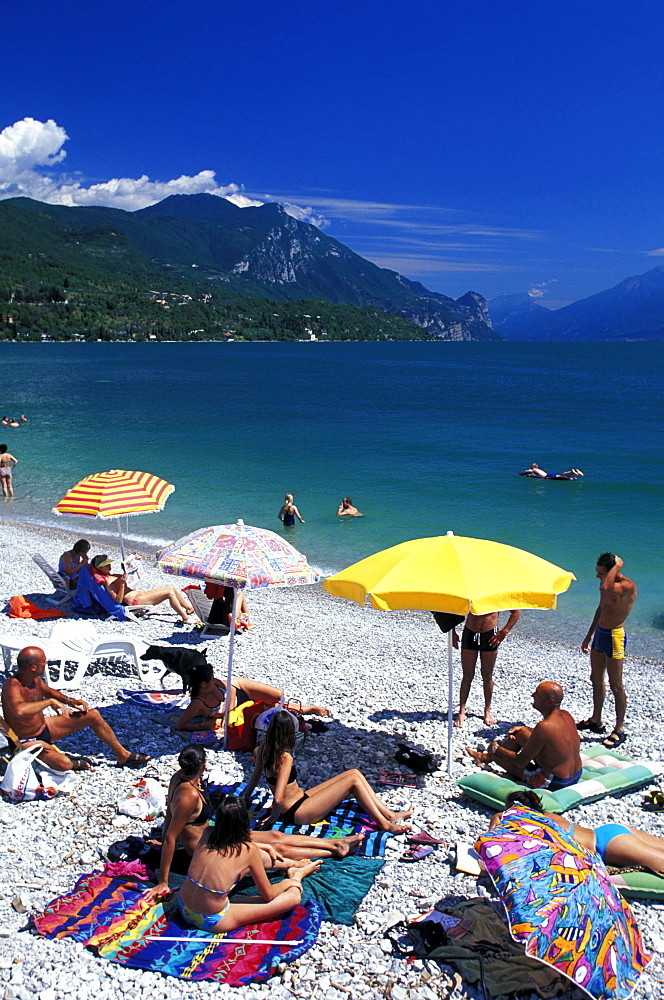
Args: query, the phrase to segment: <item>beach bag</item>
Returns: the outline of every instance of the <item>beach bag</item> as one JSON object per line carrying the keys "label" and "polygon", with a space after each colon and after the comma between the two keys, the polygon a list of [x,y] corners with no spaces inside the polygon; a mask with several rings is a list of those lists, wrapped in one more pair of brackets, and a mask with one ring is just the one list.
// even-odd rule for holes
{"label": "beach bag", "polygon": [[256,735],[256,740],[257,744],[261,744],[264,740],[272,718],[277,713],[281,711],[287,711],[294,721],[296,738],[296,750],[300,748],[305,742],[307,734],[307,727],[302,712],[301,702],[292,699],[282,704],[273,706],[262,713],[255,721]]}
{"label": "beach bag", "polygon": [[147,777],[139,780],[133,784],[129,792],[120,797],[117,802],[118,812],[136,819],[152,821],[164,813],[166,806],[166,799],[164,790],[158,781],[152,778]]}
{"label": "beach bag", "polygon": [[256,738],[255,720],[265,711],[265,703],[261,701],[248,701],[238,706],[229,713],[228,728],[227,749],[233,751],[252,752],[255,746]]}
{"label": "beach bag", "polygon": [[21,751],[9,761],[0,788],[9,800],[16,803],[39,799],[51,798],[55,793],[45,789],[40,783],[33,765],[34,760],[44,747],[38,745]]}
{"label": "beach bag", "polygon": [[54,792],[69,793],[78,785],[78,776],[73,770],[62,771],[49,767],[37,759],[36,766],[39,770],[40,778],[44,788],[51,790]]}

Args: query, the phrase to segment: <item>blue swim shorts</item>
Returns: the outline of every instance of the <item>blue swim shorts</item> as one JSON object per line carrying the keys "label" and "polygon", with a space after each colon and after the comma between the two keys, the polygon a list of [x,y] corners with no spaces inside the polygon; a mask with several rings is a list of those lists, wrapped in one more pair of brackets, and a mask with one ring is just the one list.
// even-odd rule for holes
{"label": "blue swim shorts", "polygon": [[627,645],[627,634],[625,630],[622,626],[612,629],[607,629],[597,625],[593,638],[591,648],[602,653],[610,658],[620,660],[624,658]]}

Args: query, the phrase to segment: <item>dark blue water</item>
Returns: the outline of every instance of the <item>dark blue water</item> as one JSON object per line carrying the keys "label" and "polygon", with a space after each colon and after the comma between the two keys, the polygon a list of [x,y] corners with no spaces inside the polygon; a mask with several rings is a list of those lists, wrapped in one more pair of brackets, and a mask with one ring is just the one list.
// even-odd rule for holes
{"label": "dark blue water", "polygon": [[[276,515],[286,491],[291,491],[307,523],[292,530],[292,542],[318,565],[331,571],[402,540],[446,532],[491,538],[526,548],[573,571],[579,577],[554,614],[535,614],[519,627],[552,637],[581,639],[596,605],[595,559],[602,550],[618,551],[641,593],[632,617],[633,651],[661,657],[664,616],[662,535],[663,511],[662,385],[664,345],[648,344],[411,343],[365,344],[87,344],[3,345],[0,352],[3,374],[3,413],[28,413],[31,424],[3,436],[21,462],[15,477],[16,500],[2,509],[9,516],[55,522],[51,509],[70,485],[91,472],[117,468],[152,471],[177,485],[163,513],[130,519],[129,533],[157,544],[200,526],[237,520],[281,530]],[[534,460],[550,472],[577,466],[586,473],[582,482],[535,482],[515,475]],[[366,517],[347,520],[336,518],[337,504],[348,494]],[[77,535],[91,527],[82,520],[60,518]]]}

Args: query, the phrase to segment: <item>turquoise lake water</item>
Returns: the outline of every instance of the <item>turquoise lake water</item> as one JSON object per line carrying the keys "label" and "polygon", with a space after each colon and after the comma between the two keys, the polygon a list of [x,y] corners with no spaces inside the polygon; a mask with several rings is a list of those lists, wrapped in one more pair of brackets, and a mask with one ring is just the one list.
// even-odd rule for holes
{"label": "turquoise lake water", "polygon": [[[662,400],[664,344],[409,343],[203,344],[144,344],[30,344],[1,346],[3,414],[27,413],[31,422],[18,430],[4,428],[2,438],[21,461],[14,479],[16,499],[1,508],[6,516],[71,527],[72,538],[93,529],[89,520],[53,516],[51,509],[71,485],[90,472],[119,468],[151,471],[177,485],[163,512],[129,519],[130,536],[157,546],[200,526],[237,520],[283,531],[276,515],[286,491],[292,492],[306,523],[286,532],[313,563],[330,572],[399,541],[447,532],[493,539],[526,548],[574,572],[578,578],[555,612],[524,614],[519,631],[572,642],[581,640],[597,604],[596,555],[605,550],[618,551],[639,587],[639,599],[631,618],[631,651],[661,658],[664,633]],[[516,475],[533,461],[552,473],[579,466],[586,476],[579,482],[534,481]],[[348,494],[366,517],[337,519],[337,504]],[[94,521],[94,530],[113,530],[113,523]]]}

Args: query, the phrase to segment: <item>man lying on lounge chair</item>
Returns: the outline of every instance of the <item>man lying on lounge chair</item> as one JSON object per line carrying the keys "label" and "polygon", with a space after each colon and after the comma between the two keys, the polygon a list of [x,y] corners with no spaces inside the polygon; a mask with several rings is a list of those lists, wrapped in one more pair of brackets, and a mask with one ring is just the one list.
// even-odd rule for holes
{"label": "man lying on lounge chair", "polygon": [[[72,759],[54,747],[53,743],[85,728],[91,728],[97,737],[109,748],[116,758],[118,766],[136,769],[147,766],[150,757],[143,754],[129,751],[120,743],[112,729],[96,709],[90,709],[85,701],[67,697],[63,692],[50,688],[42,679],[46,664],[46,657],[43,650],[37,647],[26,647],[19,652],[17,660],[17,672],[2,685],[2,710],[7,723],[15,732],[22,744],[40,742],[44,748],[39,758],[43,763],[58,770],[88,770],[92,763],[86,758]],[[43,713],[47,707],[59,713],[46,719]]]}
{"label": "man lying on lounge chair", "polygon": [[533,694],[533,706],[544,718],[532,729],[526,726],[515,726],[508,731],[508,739],[504,744],[492,743],[485,754],[467,747],[466,751],[477,764],[496,763],[512,777],[534,788],[545,787],[552,791],[578,783],[582,773],[582,765],[580,755],[580,742],[575,722],[571,715],[560,707],[564,694],[561,686],[551,682],[541,682]]}

